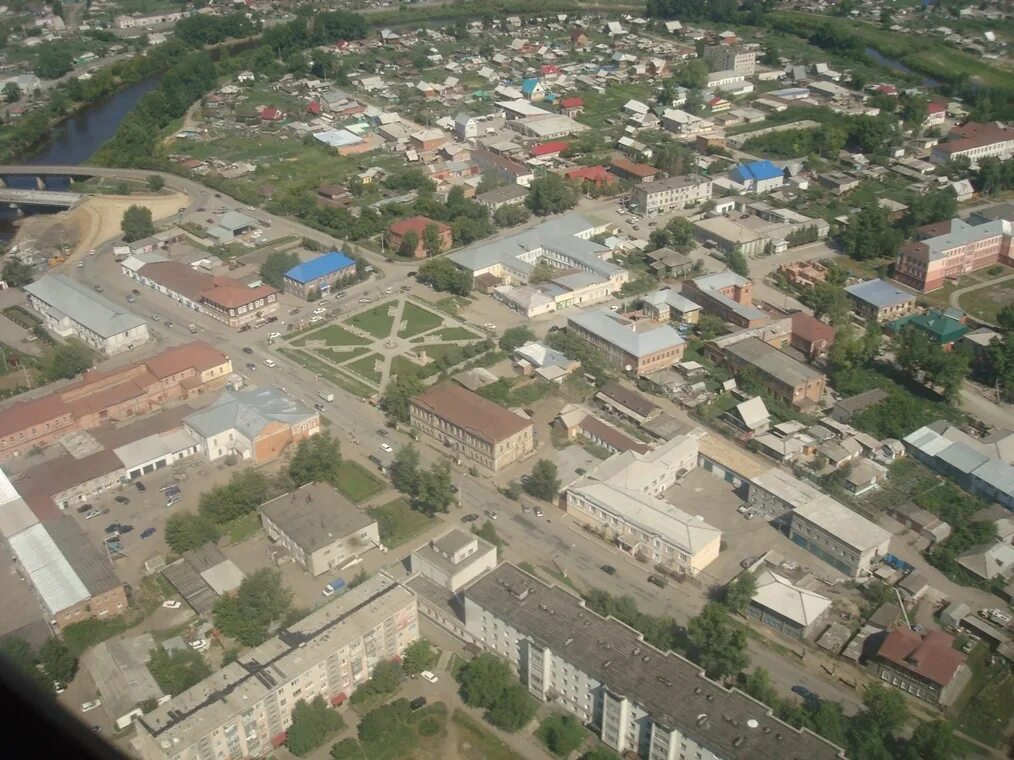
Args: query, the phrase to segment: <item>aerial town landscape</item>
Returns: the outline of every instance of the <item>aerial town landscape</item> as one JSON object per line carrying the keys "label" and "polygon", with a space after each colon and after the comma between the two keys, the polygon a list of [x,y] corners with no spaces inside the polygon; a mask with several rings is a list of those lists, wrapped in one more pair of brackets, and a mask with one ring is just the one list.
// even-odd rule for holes
{"label": "aerial town landscape", "polygon": [[196,760],[255,758],[334,760],[734,760],[940,760],[1014,757],[1014,241],[1014,15],[1008,2],[939,0],[476,0],[472,2],[221,0],[12,1],[0,6],[0,525],[1,672],[45,756]]}

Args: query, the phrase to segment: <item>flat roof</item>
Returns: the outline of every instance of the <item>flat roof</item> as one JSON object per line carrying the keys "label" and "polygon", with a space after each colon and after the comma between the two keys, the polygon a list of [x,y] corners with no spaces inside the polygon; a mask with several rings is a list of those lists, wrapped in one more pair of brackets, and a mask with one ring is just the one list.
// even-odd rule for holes
{"label": "flat roof", "polygon": [[860,552],[880,546],[891,538],[891,533],[862,516],[844,506],[829,496],[796,507],[793,513],[793,521],[798,517],[818,527],[835,538]]}
{"label": "flat roof", "polygon": [[680,731],[717,756],[771,760],[815,760],[844,757],[844,751],[808,730],[797,730],[775,718],[768,707],[737,690],[728,690],[705,677],[699,667],[675,653],[665,653],[644,642],[639,633],[613,618],[604,618],[585,607],[583,600],[563,589],[548,585],[506,562],[464,590],[465,597],[541,646],[545,646],[620,697],[625,697],[644,708],[653,721]]}
{"label": "flat roof", "polygon": [[304,551],[310,553],[343,539],[374,524],[375,520],[357,508],[331,485],[324,483],[310,483],[269,501],[261,506],[261,512]]}

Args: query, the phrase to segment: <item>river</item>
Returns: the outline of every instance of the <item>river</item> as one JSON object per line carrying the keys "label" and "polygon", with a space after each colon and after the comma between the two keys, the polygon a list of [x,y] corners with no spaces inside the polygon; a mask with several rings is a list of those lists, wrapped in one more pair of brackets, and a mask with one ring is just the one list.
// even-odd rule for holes
{"label": "river", "polygon": [[923,86],[932,88],[936,88],[940,86],[942,82],[934,78],[915,71],[900,61],[884,55],[879,51],[872,47],[866,47],[864,53],[872,60],[876,63],[884,66],[894,71],[919,78]]}

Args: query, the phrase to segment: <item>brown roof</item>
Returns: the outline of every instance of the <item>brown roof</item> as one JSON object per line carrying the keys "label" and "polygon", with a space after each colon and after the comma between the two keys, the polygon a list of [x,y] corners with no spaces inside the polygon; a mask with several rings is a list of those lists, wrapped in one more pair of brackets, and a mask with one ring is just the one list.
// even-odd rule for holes
{"label": "brown roof", "polygon": [[178,293],[193,301],[199,300],[201,293],[210,283],[212,279],[211,275],[199,272],[179,261],[166,261],[146,264],[139,269],[139,274],[159,284],[173,292]]}
{"label": "brown roof", "polygon": [[948,234],[951,230],[952,220],[945,220],[923,225],[914,229],[914,234],[918,239],[923,240]]}
{"label": "brown roof", "polygon": [[424,216],[414,216],[391,223],[389,228],[390,232],[396,235],[403,236],[413,230],[419,237],[421,241],[427,225],[435,225],[440,232],[451,229],[447,225]]}
{"label": "brown roof", "polygon": [[1014,130],[1008,130],[991,123],[985,124],[970,122],[963,126],[952,129],[948,136],[948,141],[936,147],[942,151],[948,153],[982,147],[1005,141],[1014,140]]}
{"label": "brown roof", "polygon": [[127,425],[116,426],[107,424],[92,430],[91,435],[106,448],[113,449],[153,435],[164,433],[183,427],[183,418],[194,412],[193,408],[186,404],[171,408],[163,410]]}
{"label": "brown roof", "polygon": [[835,337],[835,329],[831,326],[810,315],[803,312],[797,312],[792,315],[791,328],[794,335],[812,344],[825,339],[829,344],[833,342]]}
{"label": "brown roof", "polygon": [[622,452],[633,450],[644,455],[651,451],[651,447],[627,435],[621,431],[607,424],[593,415],[589,415],[580,423],[580,428],[589,435],[601,440],[617,451]]}
{"label": "brown roof", "polygon": [[275,288],[268,285],[263,285],[252,288],[230,278],[214,276],[210,283],[200,294],[201,299],[217,305],[226,309],[238,308],[278,292]]}
{"label": "brown roof", "polygon": [[71,413],[70,409],[59,395],[54,392],[30,401],[20,401],[0,413],[0,438]]}
{"label": "brown roof", "polygon": [[896,628],[888,633],[878,651],[878,656],[943,687],[949,684],[959,666],[965,662],[965,655],[953,649],[954,637],[939,631],[932,631],[923,637],[907,628]]}
{"label": "brown roof", "polygon": [[154,376],[161,379],[171,376],[190,368],[203,372],[222,365],[229,361],[228,357],[222,352],[205,341],[199,340],[171,348],[146,360],[145,364]]}
{"label": "brown roof", "polygon": [[41,521],[54,518],[44,504],[44,500],[67,489],[123,469],[123,463],[111,449],[103,449],[93,454],[77,459],[68,454],[47,461],[28,470],[18,481],[17,486],[19,492]]}
{"label": "brown roof", "polygon": [[636,413],[645,417],[660,409],[660,407],[644,396],[615,382],[609,382],[600,389],[598,394],[616,402]]}
{"label": "brown roof", "polygon": [[611,163],[612,167],[619,170],[624,173],[644,178],[656,175],[658,173],[658,169],[649,165],[632,162],[624,158],[616,158]]}
{"label": "brown roof", "polygon": [[468,390],[450,382],[444,382],[430,388],[412,399],[413,404],[427,410],[454,425],[468,431],[482,440],[494,444],[506,439],[531,426],[531,422],[488,400]]}

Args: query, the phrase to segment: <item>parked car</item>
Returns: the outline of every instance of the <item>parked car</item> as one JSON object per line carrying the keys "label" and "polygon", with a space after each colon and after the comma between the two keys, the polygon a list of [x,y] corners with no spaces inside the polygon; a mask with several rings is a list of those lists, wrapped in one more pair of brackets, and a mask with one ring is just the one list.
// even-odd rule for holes
{"label": "parked car", "polygon": [[281,337],[281,333],[277,332],[271,332],[268,336],[268,340],[273,340],[277,339]]}
{"label": "parked car", "polygon": [[98,292],[103,292],[103,287],[100,285],[96,284],[94,287],[95,291]]}
{"label": "parked car", "polygon": [[665,588],[668,584],[667,579],[663,576],[650,575],[647,579],[648,582],[661,588]]}
{"label": "parked car", "polygon": [[479,519],[479,515],[474,513],[464,515],[460,520],[465,523],[473,522]]}
{"label": "parked car", "polygon": [[78,514],[83,514],[92,511],[94,508],[92,504],[86,503],[77,509]]}
{"label": "parked car", "polygon": [[251,347],[243,347],[242,350],[245,353],[249,355],[253,355],[254,351]]}
{"label": "parked car", "polygon": [[179,609],[181,606],[181,602],[177,600],[170,599],[163,602],[162,607],[170,609]]}
{"label": "parked car", "polygon": [[322,403],[316,402],[315,401],[314,406],[314,407],[317,411],[321,412],[325,412],[325,407]]}
{"label": "parked car", "polygon": [[423,670],[420,675],[423,679],[430,683],[434,683],[438,682],[438,678],[435,674],[430,671]]}
{"label": "parked car", "polygon": [[322,322],[324,318],[323,316],[317,315],[318,316],[313,316],[309,321],[310,324],[316,324]]}
{"label": "parked car", "polygon": [[121,495],[117,495],[119,496],[114,497],[114,502],[125,505],[130,503],[130,499],[128,497]]}
{"label": "parked car", "polygon": [[617,569],[609,564],[601,566],[601,570],[607,574],[613,576],[617,575]]}
{"label": "parked car", "polygon": [[496,512],[492,510],[485,510],[483,514],[491,520],[495,520],[499,517]]}
{"label": "parked car", "polygon": [[267,367],[271,368],[275,368],[276,364],[272,359],[268,358],[263,362]]}
{"label": "parked car", "polygon": [[166,504],[166,508],[170,508],[181,501],[182,497],[178,495],[173,495],[168,498]]}
{"label": "parked car", "polygon": [[102,514],[99,510],[93,509],[85,514],[85,520],[89,520]]}
{"label": "parked car", "polygon": [[141,538],[146,539],[155,534],[157,530],[153,527],[150,527],[141,532]]}
{"label": "parked car", "polygon": [[250,371],[256,371],[257,367],[256,363],[251,362],[247,362],[245,366]]}
{"label": "parked car", "polygon": [[110,534],[118,533],[120,527],[119,523],[112,523],[105,528],[105,533]]}
{"label": "parked car", "polygon": [[410,709],[414,711],[418,710],[427,705],[427,701],[426,697],[419,697],[414,699],[409,702]]}
{"label": "parked car", "polygon": [[94,699],[96,700],[88,701],[82,703],[81,708],[81,712],[87,712],[101,706],[102,704],[101,699]]}
{"label": "parked car", "polygon": [[387,442],[382,442],[380,445],[380,449],[387,453],[393,453],[394,449]]}
{"label": "parked car", "polygon": [[792,692],[798,695],[808,702],[815,701],[819,701],[819,696],[801,684],[796,684],[791,689]]}
{"label": "parked car", "polygon": [[535,516],[540,518],[544,516],[544,510],[539,506],[535,506],[534,510],[534,514]]}
{"label": "parked car", "polygon": [[326,314],[326,308],[322,307],[318,307],[313,310],[313,314],[316,315],[321,315]]}
{"label": "parked car", "polygon": [[136,488],[139,492],[145,492],[146,490],[144,483],[138,480],[139,481],[134,481],[134,484]]}
{"label": "parked car", "polygon": [[174,489],[178,489],[179,487],[178,482],[172,481],[167,483],[160,487],[160,491],[165,492]]}
{"label": "parked car", "polygon": [[121,535],[129,533],[133,531],[133,526],[129,524],[121,524],[119,528],[119,532]]}

